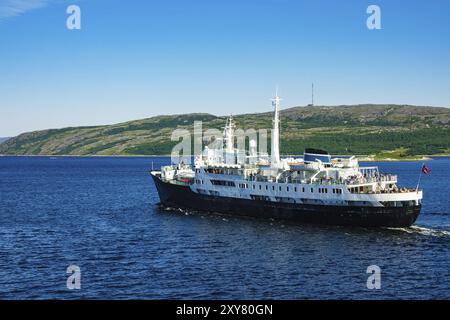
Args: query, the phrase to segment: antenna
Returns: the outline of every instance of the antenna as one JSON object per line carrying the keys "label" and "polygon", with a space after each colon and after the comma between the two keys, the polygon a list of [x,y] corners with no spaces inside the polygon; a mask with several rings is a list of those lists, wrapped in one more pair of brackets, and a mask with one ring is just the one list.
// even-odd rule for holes
{"label": "antenna", "polygon": [[312,98],[311,102],[311,106],[314,106],[314,83],[312,83],[312,96],[311,100]]}

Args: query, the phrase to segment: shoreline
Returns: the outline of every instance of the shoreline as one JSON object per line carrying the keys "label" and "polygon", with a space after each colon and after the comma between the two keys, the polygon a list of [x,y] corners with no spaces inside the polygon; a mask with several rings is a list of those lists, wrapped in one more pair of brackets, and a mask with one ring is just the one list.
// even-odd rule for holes
{"label": "shoreline", "polygon": [[[77,158],[104,158],[108,157],[113,158],[144,158],[171,157],[171,155],[106,155],[10,155],[0,154],[0,158],[3,157],[34,157],[57,158],[68,158],[72,157]],[[388,158],[376,159],[374,155],[355,155],[359,162],[397,162],[406,161],[410,162],[417,161],[430,161],[435,160],[432,158],[450,157],[450,154],[439,154],[437,155],[419,155],[411,157],[405,158]],[[282,157],[301,157],[304,155],[282,155]],[[332,155],[332,157],[350,157],[353,155]],[[413,158],[415,157],[421,157],[419,158]],[[189,155],[192,157],[194,155]]]}

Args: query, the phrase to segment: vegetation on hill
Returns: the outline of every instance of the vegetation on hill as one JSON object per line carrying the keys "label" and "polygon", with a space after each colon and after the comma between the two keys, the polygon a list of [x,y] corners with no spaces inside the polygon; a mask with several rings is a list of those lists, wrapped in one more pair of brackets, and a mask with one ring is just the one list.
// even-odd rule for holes
{"label": "vegetation on hill", "polygon": [[[333,154],[377,154],[389,150],[401,150],[409,156],[420,154],[438,154],[447,153],[450,149],[450,109],[446,108],[393,105],[358,105],[354,106],[328,106],[296,107],[281,111],[281,153],[286,154],[301,154],[305,147],[323,148]],[[209,114],[185,114],[181,115],[160,116],[113,125],[89,127],[76,127],[60,129],[54,129],[25,133],[0,144],[0,154],[17,155],[158,155],[169,154],[177,141],[170,141],[171,134],[175,128],[189,129],[193,133],[193,121],[203,121],[203,130],[211,128],[222,129],[227,117],[219,117]],[[270,129],[272,125],[272,112],[233,116],[239,129]]]}

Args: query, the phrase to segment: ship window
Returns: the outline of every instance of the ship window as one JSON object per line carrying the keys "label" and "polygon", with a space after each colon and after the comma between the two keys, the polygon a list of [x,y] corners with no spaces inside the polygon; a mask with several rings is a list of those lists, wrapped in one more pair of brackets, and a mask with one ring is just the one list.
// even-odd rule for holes
{"label": "ship window", "polygon": [[286,191],[289,192],[289,187],[288,188],[287,186]]}
{"label": "ship window", "polygon": [[294,192],[297,192],[297,187],[294,187]]}
{"label": "ship window", "polygon": [[321,188],[318,188],[318,192],[321,193]]}
{"label": "ship window", "polygon": [[211,180],[211,183],[214,185],[222,186],[235,187],[235,183],[233,181],[219,180]]}
{"label": "ship window", "polygon": [[275,186],[272,186],[272,189],[275,190]]}
{"label": "ship window", "polygon": [[260,191],[262,188],[262,186],[260,184],[259,187]]}
{"label": "ship window", "polygon": [[315,192],[314,191],[313,187],[312,189],[311,187],[311,193]]}
{"label": "ship window", "polygon": [[266,184],[265,189],[268,190],[268,185],[267,186]]}
{"label": "ship window", "polygon": [[282,188],[280,187],[282,186],[279,186],[279,190],[280,192]]}
{"label": "ship window", "polygon": [[253,183],[253,189],[255,189],[255,185]]}
{"label": "ship window", "polygon": [[305,188],[303,186],[302,188],[302,192],[305,192]]}

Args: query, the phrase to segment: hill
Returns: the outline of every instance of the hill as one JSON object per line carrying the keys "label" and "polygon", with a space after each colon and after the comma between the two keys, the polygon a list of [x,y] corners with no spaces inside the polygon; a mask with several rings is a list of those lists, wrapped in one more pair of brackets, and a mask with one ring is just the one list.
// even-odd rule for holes
{"label": "hill", "polygon": [[[344,105],[342,106],[314,106],[289,108],[281,111],[281,153],[286,154],[301,154],[305,147],[323,148],[334,154],[371,154],[401,148],[406,155],[450,153],[450,109],[446,108],[402,105]],[[15,155],[155,155],[170,154],[171,149],[177,142],[170,141],[171,132],[176,128],[186,128],[192,132],[194,120],[203,120],[203,130],[210,128],[222,129],[227,118],[208,114],[194,114],[160,116],[112,125],[85,127],[72,127],[60,129],[52,129],[25,133],[0,144],[0,154]],[[234,116],[238,128],[271,129],[272,111],[262,113],[246,114]]]}
{"label": "hill", "polygon": [[11,138],[7,137],[0,137],[0,144],[8,140],[9,139]]}

